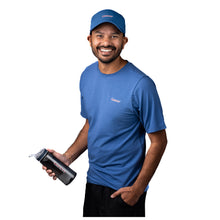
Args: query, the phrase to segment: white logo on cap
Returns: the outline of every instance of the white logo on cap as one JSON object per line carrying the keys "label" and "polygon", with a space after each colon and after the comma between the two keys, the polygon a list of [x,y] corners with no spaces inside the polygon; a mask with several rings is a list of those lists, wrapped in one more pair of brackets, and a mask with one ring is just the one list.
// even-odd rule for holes
{"label": "white logo on cap", "polygon": [[111,15],[104,15],[101,17],[114,17]]}

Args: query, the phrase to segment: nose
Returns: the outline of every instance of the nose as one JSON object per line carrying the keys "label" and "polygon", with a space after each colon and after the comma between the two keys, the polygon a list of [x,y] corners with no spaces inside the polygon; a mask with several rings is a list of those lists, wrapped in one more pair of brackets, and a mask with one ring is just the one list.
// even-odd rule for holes
{"label": "nose", "polygon": [[105,47],[109,47],[107,46],[111,45],[111,38],[110,38],[106,36],[106,37],[103,38],[102,45]]}

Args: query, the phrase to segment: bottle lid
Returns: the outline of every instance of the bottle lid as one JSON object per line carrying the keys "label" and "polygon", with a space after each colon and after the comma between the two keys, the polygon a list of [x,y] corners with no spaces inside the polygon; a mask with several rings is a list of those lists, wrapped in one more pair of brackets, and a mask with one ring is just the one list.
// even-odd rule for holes
{"label": "bottle lid", "polygon": [[35,156],[34,157],[39,161],[41,161],[48,152],[45,148],[43,149],[39,152],[35,154],[30,155],[29,157]]}

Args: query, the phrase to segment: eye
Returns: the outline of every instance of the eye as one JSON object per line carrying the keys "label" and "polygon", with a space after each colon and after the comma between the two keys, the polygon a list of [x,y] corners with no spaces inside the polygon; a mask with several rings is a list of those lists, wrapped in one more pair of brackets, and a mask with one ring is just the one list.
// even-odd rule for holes
{"label": "eye", "polygon": [[114,39],[116,39],[120,36],[116,35],[112,35],[113,40]]}
{"label": "eye", "polygon": [[99,34],[95,36],[98,38],[103,38],[103,35]]}

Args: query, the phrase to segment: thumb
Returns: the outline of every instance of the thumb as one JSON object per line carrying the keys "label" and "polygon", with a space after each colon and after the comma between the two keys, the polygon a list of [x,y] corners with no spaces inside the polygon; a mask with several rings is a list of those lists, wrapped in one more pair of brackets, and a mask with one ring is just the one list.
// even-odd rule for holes
{"label": "thumb", "polygon": [[[55,157],[59,157],[59,152],[58,154],[55,150],[51,149],[46,149],[51,153],[55,156]],[[59,159],[60,158],[58,158],[58,159]]]}
{"label": "thumb", "polygon": [[46,150],[53,154],[53,153],[56,151],[52,149],[48,149]]}

